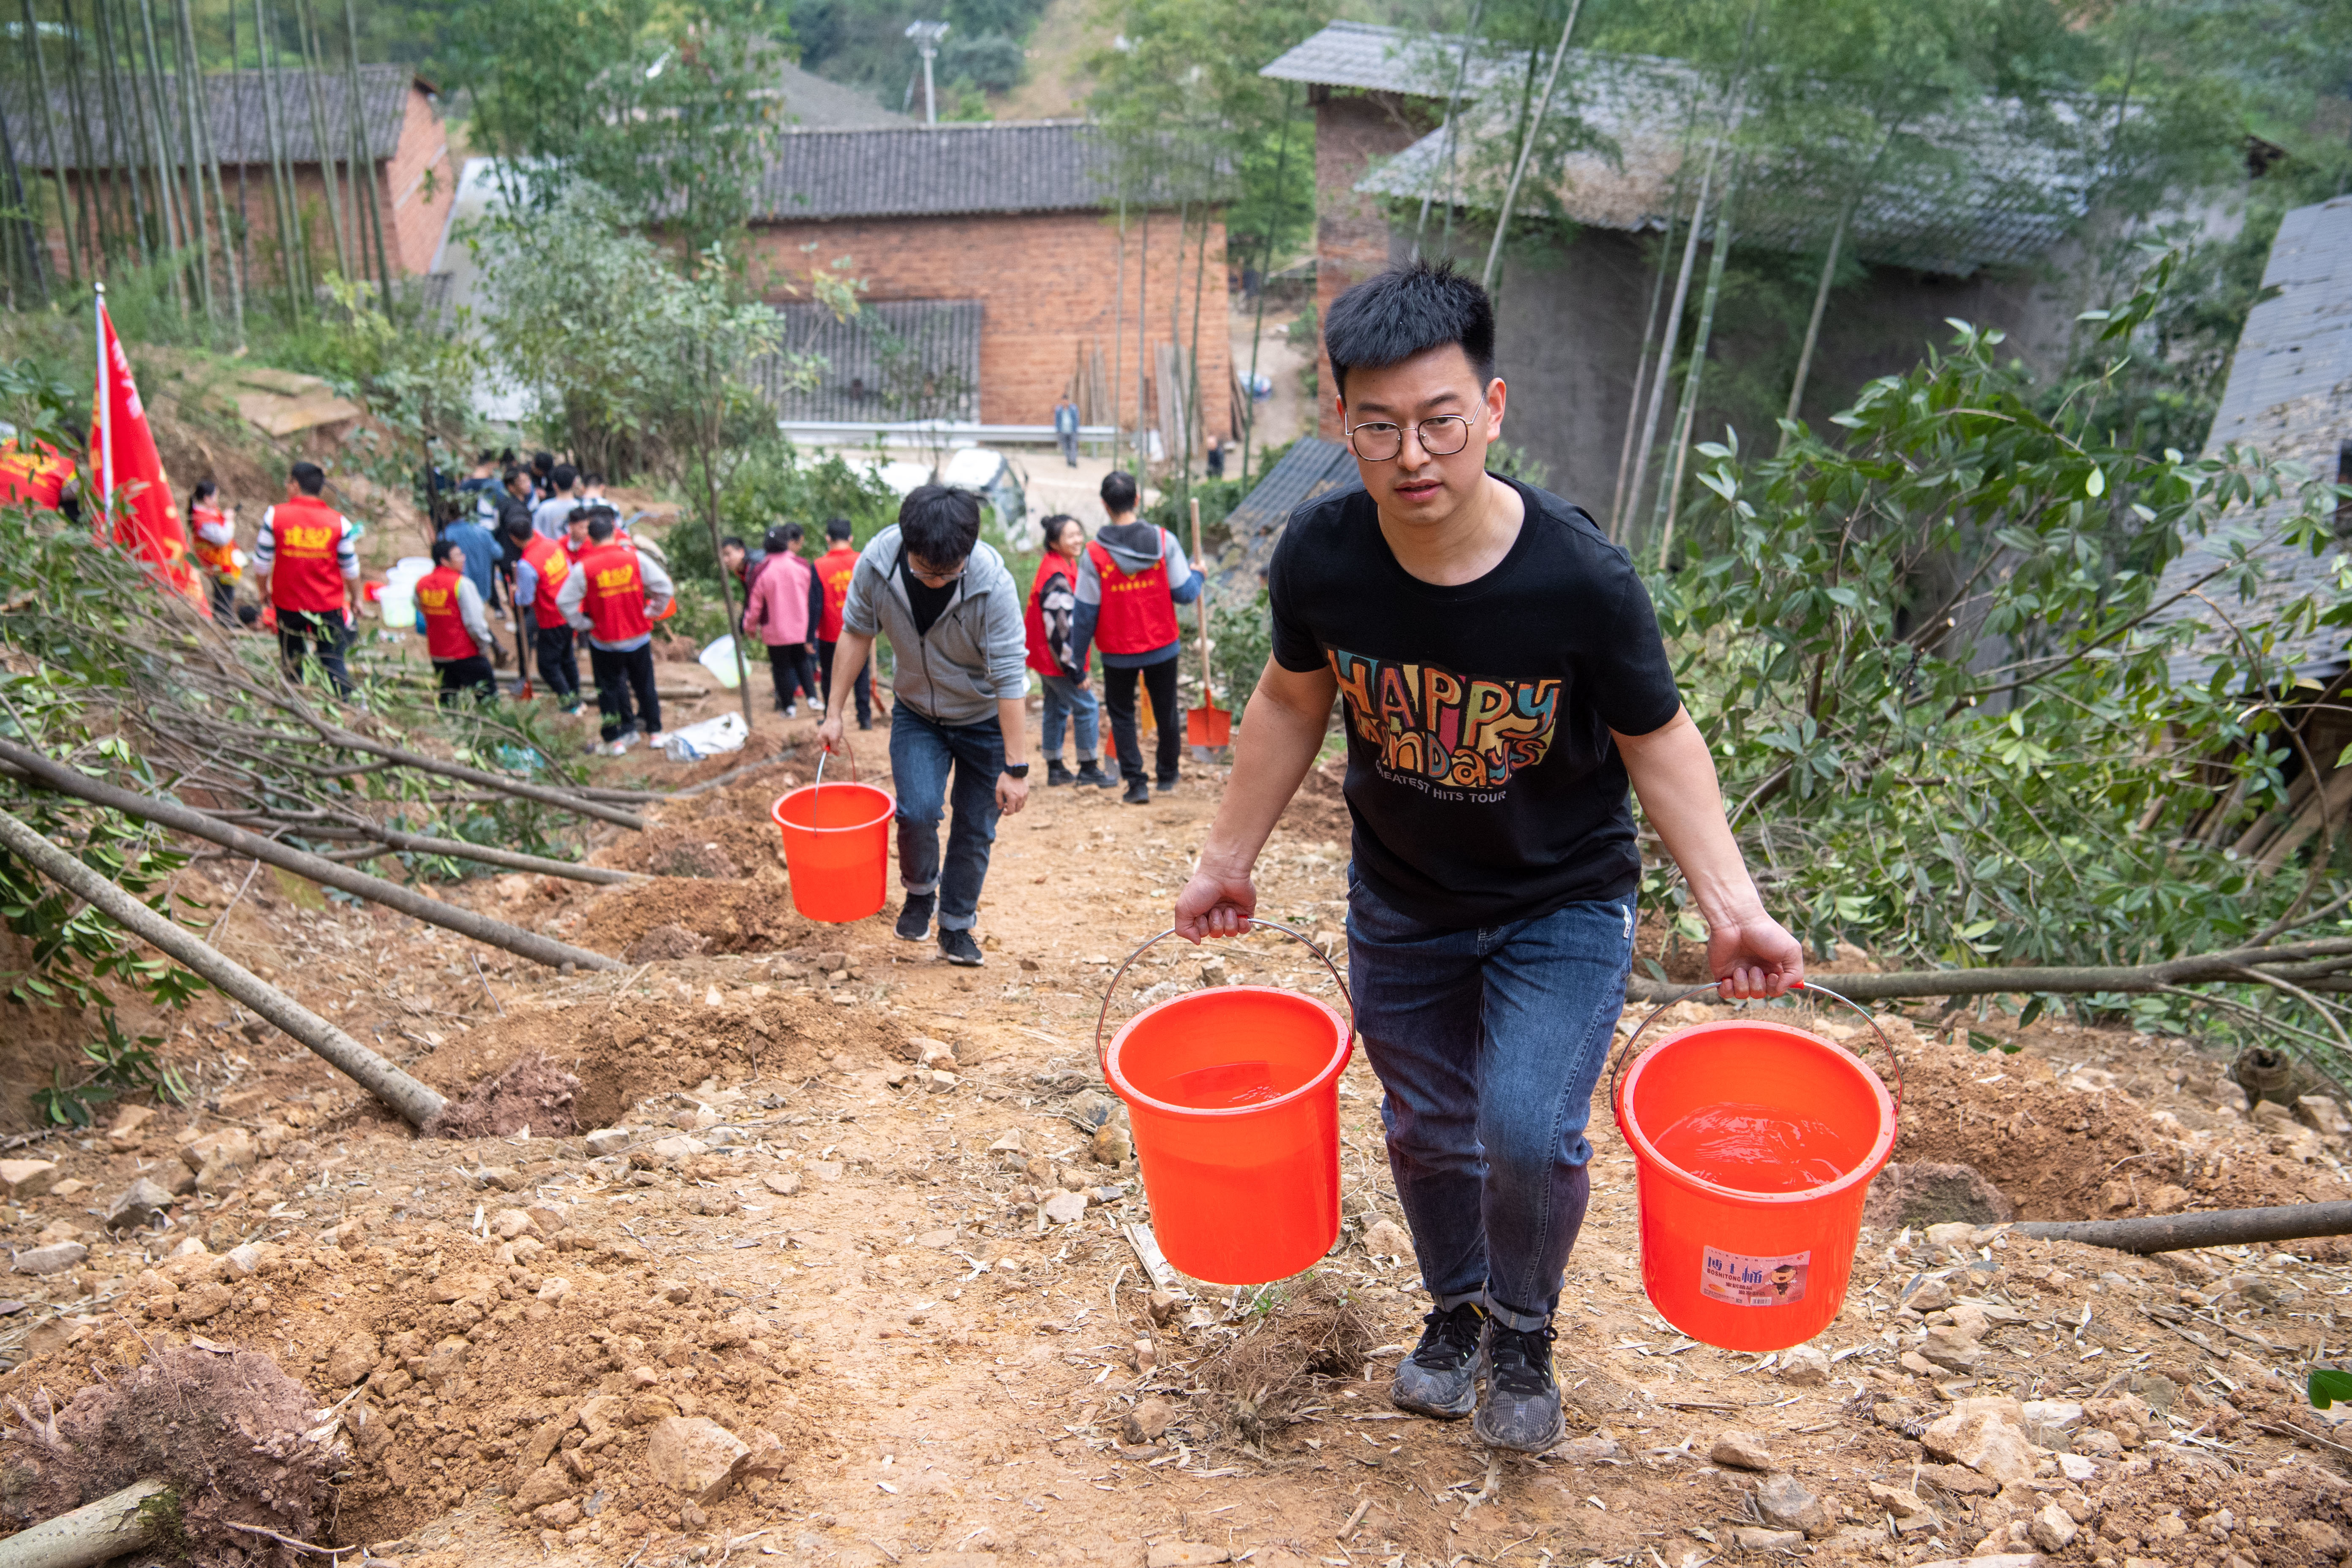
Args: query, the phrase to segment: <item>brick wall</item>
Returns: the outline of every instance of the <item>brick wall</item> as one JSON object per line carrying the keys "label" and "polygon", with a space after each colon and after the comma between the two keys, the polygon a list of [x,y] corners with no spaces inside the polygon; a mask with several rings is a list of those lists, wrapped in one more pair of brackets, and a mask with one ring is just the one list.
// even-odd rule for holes
{"label": "brick wall", "polygon": [[[446,223],[459,172],[449,155],[446,129],[436,108],[420,89],[408,93],[401,135],[392,158],[373,166],[387,262],[395,276],[421,275],[428,269]],[[239,256],[254,275],[247,287],[278,288],[285,277],[270,168],[265,162],[244,169],[244,200],[240,207],[237,168],[226,164],[221,171],[222,195],[247,234]],[[312,276],[321,278],[336,265],[325,182],[317,163],[301,163],[292,169],[294,190],[310,254]],[[66,273],[66,242],[46,180],[34,198],[47,223],[48,246],[58,275]],[[365,231],[368,274],[374,273],[373,228]],[[67,199],[74,202],[77,175],[68,174]],[[108,188],[102,174],[94,187],[101,194]],[[207,222],[215,221],[207,189]],[[344,169],[337,165],[338,186],[343,186]],[[83,270],[90,270],[91,259],[85,254]],[[345,191],[347,214],[352,195]]]}
{"label": "brick wall", "polygon": [[[849,273],[866,279],[874,300],[978,300],[983,303],[980,378],[982,423],[1045,425],[1087,351],[1099,346],[1108,380],[1116,329],[1119,345],[1118,399],[1121,423],[1132,425],[1136,412],[1139,283],[1148,318],[1142,327],[1146,346],[1192,342],[1199,228],[1192,227],[1181,258],[1181,321],[1171,324],[1170,308],[1179,285],[1175,215],[1162,212],[1150,218],[1148,250],[1141,217],[1130,216],[1122,266],[1118,225],[1103,214],[1061,213],[823,221],[759,226],[751,241],[756,262],[782,279],[845,257]],[[1230,426],[1230,350],[1226,325],[1224,232],[1219,221],[1208,231],[1199,335],[1203,431],[1221,434]],[[1145,417],[1157,422],[1156,387]],[[778,287],[769,296],[779,302],[789,297]]]}
{"label": "brick wall", "polygon": [[[1327,318],[1331,303],[1351,285],[1386,268],[1391,259],[1390,226],[1379,202],[1354,190],[1374,160],[1400,153],[1433,127],[1426,103],[1392,94],[1344,92],[1318,86],[1310,92],[1317,116],[1316,174],[1318,195],[1317,288],[1318,321]],[[1336,439],[1339,433],[1328,359],[1318,343],[1318,433]]]}

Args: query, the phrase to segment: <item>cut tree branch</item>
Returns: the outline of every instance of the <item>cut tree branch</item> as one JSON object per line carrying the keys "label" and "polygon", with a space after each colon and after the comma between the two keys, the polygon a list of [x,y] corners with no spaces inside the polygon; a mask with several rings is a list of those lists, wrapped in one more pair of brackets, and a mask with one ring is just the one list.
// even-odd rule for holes
{"label": "cut tree branch", "polygon": [[[2277,977],[2294,981],[2312,980],[2352,967],[2352,939],[2326,939],[2314,942],[2188,956],[2152,964],[2095,967],[2013,966],[1876,973],[1843,973],[1820,977],[1828,988],[1856,1001],[2015,994],[2152,993],[2172,986],[2218,982],[2270,984],[2272,975],[2248,972],[2255,966],[2294,965],[2276,972]],[[1636,978],[1628,981],[1627,995],[1636,1001],[1660,1001],[1688,989],[1685,984]]]}
{"label": "cut tree branch", "polygon": [[2190,1248],[2352,1235],[2352,1202],[2334,1202],[2080,1222],[2025,1222],[2010,1227],[2016,1233],[2032,1238],[2063,1240],[2143,1254]]}

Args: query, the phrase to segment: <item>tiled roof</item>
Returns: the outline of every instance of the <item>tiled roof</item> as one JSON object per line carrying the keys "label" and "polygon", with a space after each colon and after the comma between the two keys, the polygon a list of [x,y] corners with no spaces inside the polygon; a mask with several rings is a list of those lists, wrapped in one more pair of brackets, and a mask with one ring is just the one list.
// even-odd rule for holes
{"label": "tiled roof", "polygon": [[[2263,277],[2266,297],[2250,311],[2207,444],[2209,455],[2232,443],[2252,446],[2273,458],[2299,462],[2319,481],[2334,480],[2343,445],[2352,441],[2352,196],[2342,196],[2285,214]],[[2205,590],[2213,605],[2193,599],[2157,617],[2157,624],[2190,620],[2203,628],[2196,645],[2174,660],[2176,678],[2195,679],[2235,638],[2222,616],[2242,626],[2266,618],[2291,599],[2332,585],[2334,551],[2316,558],[2276,537],[2283,522],[2298,509],[2293,498],[2238,518],[2225,530],[2191,543],[2164,574],[2158,599],[2181,592],[2213,572],[2242,544],[2257,565],[2260,579],[2251,596],[2218,584]],[[2342,629],[2325,627],[2276,651],[2310,675],[2344,668],[2347,640]]]}
{"label": "tiled roof", "polygon": [[[790,220],[1101,210],[1116,205],[1118,152],[1108,137],[1081,121],[976,122],[887,129],[788,131],[779,137],[771,165],[762,177],[754,219]],[[1154,205],[1173,203],[1164,192],[1152,196]]]}
{"label": "tiled roof", "polygon": [[1228,515],[1226,524],[1232,539],[1242,547],[1243,559],[1254,576],[1265,571],[1282,530],[1297,508],[1339,489],[1360,488],[1354,457],[1345,444],[1311,436],[1299,438]]}
{"label": "tiled roof", "polygon": [[[1864,259],[1962,276],[1988,264],[2025,264],[2047,254],[2084,210],[2091,164],[2063,147],[2078,126],[2065,106],[2058,105],[2042,136],[2028,134],[2022,110],[2011,107],[1969,120],[1924,120],[1909,131],[1892,168],[1855,215],[1848,243]],[[1580,223],[1622,229],[1663,226],[1682,157],[1690,103],[1710,89],[1686,61],[1571,49],[1558,100],[1601,145],[1568,156],[1556,194],[1566,215]],[[1406,200],[1452,189],[1471,205],[1496,206],[1526,68],[1524,57],[1472,59],[1449,186],[1447,132],[1443,125],[1371,171],[1356,188],[1369,194]],[[1444,99],[1452,92],[1464,43],[1459,37],[1415,38],[1398,28],[1335,22],[1263,69],[1267,77]],[[1824,247],[1848,192],[1839,182],[1850,160],[1814,165],[1792,153],[1748,171],[1737,226],[1747,243],[1803,251]]]}
{"label": "tiled roof", "polygon": [[[203,76],[201,85],[213,146],[223,163],[267,164],[269,155],[261,72],[240,71]],[[410,92],[434,90],[406,66],[365,64],[360,68],[360,103],[369,157],[376,161],[391,158],[397,145]],[[289,157],[296,163],[315,163],[320,160],[312,126],[310,92],[315,73],[284,70],[275,74],[280,121]],[[0,105],[19,159],[29,167],[50,168],[48,130],[18,81],[0,89]],[[348,144],[348,80],[341,71],[315,72],[331,155],[341,160]],[[71,100],[65,88],[52,86],[58,164],[68,170],[77,168]],[[84,94],[94,159],[103,167],[108,161],[104,107],[94,91]],[[177,77],[163,78],[163,100],[174,127],[180,125],[181,100]],[[52,82],[58,79],[58,65],[52,61]]]}
{"label": "tiled roof", "polygon": [[[910,421],[931,418],[971,423],[978,419],[980,354],[983,306],[980,300],[866,301],[856,315],[842,321],[822,304],[792,302],[779,308],[785,321],[785,342],[794,352],[817,353],[824,361],[818,386],[805,391],[787,386],[781,363],[772,359],[753,366],[752,379],[784,421]],[[937,401],[900,402],[890,394],[918,389],[927,380]],[[907,347],[900,363],[886,364],[886,347],[893,336]]]}

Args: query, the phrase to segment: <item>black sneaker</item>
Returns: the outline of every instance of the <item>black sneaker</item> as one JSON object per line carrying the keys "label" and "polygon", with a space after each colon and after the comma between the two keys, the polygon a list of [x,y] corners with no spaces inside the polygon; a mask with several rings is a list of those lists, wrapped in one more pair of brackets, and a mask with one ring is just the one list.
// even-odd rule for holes
{"label": "black sneaker", "polygon": [[1162,795],[1172,793],[1178,786],[1179,780],[1173,776],[1156,781],[1155,788],[1157,793]]}
{"label": "black sneaker", "polygon": [[1473,1422],[1474,1435],[1491,1447],[1539,1454],[1558,1444],[1564,1433],[1561,1396],[1552,1368],[1551,1346],[1557,1332],[1549,1326],[1528,1332],[1495,1323],[1487,1345],[1488,1381],[1485,1398],[1478,1404]]}
{"label": "black sneaker", "polygon": [[1425,1331],[1415,1351],[1400,1364],[1391,1385],[1391,1400],[1398,1408],[1443,1419],[1457,1419],[1474,1410],[1477,1380],[1482,1368],[1482,1342],[1487,1317],[1475,1302],[1465,1302],[1448,1311],[1433,1311],[1424,1316]]}
{"label": "black sneaker", "polygon": [[1150,785],[1144,780],[1137,779],[1129,784],[1122,797],[1122,803],[1132,805],[1149,805],[1152,798]]}
{"label": "black sneaker", "polygon": [[898,937],[907,942],[920,942],[929,935],[932,915],[936,905],[936,894],[907,894],[895,931]]}
{"label": "black sneaker", "polygon": [[1076,774],[1076,783],[1083,785],[1092,785],[1106,789],[1118,787],[1118,779],[1104,771],[1097,759],[1082,758]]}
{"label": "black sneaker", "polygon": [[979,967],[984,963],[983,955],[970,929],[941,929],[937,938],[940,952],[950,964],[966,967]]}
{"label": "black sneaker", "polygon": [[1069,785],[1074,783],[1076,776],[1057,758],[1048,761],[1045,783],[1048,787]]}

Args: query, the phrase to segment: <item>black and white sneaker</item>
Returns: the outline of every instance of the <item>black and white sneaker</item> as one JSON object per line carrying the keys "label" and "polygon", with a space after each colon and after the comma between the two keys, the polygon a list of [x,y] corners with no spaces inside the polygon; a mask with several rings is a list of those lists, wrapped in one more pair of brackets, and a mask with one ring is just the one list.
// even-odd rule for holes
{"label": "black and white sneaker", "polygon": [[936,895],[908,893],[896,924],[895,933],[901,941],[920,942],[929,934],[930,924],[936,903]]}
{"label": "black and white sneaker", "polygon": [[1424,1316],[1425,1331],[1416,1349],[1400,1365],[1391,1383],[1391,1400],[1399,1409],[1443,1419],[1457,1419],[1471,1413],[1475,1404],[1477,1380],[1483,1366],[1482,1348],[1487,1318],[1475,1302],[1465,1302],[1449,1311],[1433,1311]]}
{"label": "black and white sneaker", "polygon": [[970,930],[942,928],[938,934],[938,944],[940,953],[950,964],[966,967],[980,967],[985,963],[982,952]]}
{"label": "black and white sneaker", "polygon": [[1474,1435],[1491,1447],[1539,1454],[1557,1445],[1564,1434],[1561,1395],[1553,1372],[1551,1346],[1557,1332],[1549,1325],[1532,1331],[1517,1331],[1497,1322],[1492,1327],[1487,1344],[1487,1387],[1473,1418]]}
{"label": "black and white sneaker", "polygon": [[1045,782],[1048,787],[1066,786],[1073,784],[1076,776],[1057,757],[1048,761]]}

